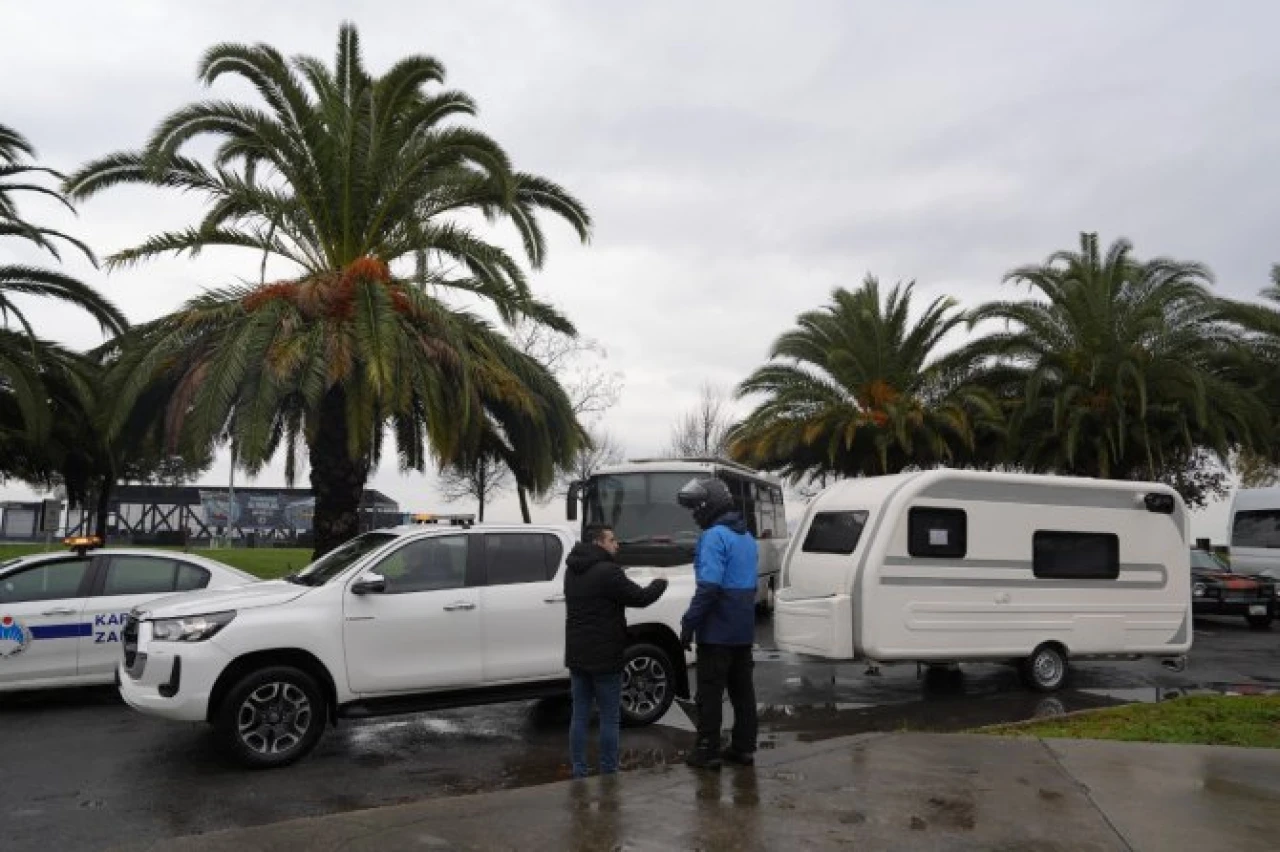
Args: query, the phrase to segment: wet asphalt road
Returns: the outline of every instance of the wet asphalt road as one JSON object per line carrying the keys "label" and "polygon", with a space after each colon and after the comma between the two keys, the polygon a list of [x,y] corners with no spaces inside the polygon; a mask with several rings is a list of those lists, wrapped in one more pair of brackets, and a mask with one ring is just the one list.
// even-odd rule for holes
{"label": "wet asphalt road", "polygon": [[[567,701],[530,702],[347,723],[327,734],[314,754],[296,766],[276,772],[247,772],[225,765],[213,751],[205,726],[169,723],[140,716],[122,705],[111,688],[0,696],[0,776],[5,780],[0,805],[0,847],[4,850],[95,850],[131,842],[263,824],[294,818],[565,779]],[[762,623],[756,669],[762,748],[878,730],[953,731],[1122,702],[1159,700],[1189,690],[1280,690],[1280,627],[1264,633],[1248,630],[1240,619],[1197,621],[1195,645],[1187,671],[1176,675],[1151,662],[1076,665],[1070,689],[1047,697],[1022,690],[1011,668],[967,665],[961,678],[918,680],[914,666],[886,667],[880,676],[865,676],[863,665],[804,662],[774,652],[769,627]],[[623,732],[624,766],[631,768],[681,759],[691,740],[689,720],[677,705],[663,721],[651,728]]]}

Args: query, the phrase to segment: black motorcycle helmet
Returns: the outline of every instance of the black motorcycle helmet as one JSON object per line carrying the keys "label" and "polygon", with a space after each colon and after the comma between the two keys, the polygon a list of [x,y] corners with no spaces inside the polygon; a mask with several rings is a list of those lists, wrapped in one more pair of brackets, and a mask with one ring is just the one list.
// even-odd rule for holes
{"label": "black motorcycle helmet", "polygon": [[695,478],[682,487],[677,495],[677,502],[683,507],[692,511],[693,516],[700,528],[705,529],[711,526],[720,517],[734,508],[732,495],[724,482],[716,478],[699,479]]}

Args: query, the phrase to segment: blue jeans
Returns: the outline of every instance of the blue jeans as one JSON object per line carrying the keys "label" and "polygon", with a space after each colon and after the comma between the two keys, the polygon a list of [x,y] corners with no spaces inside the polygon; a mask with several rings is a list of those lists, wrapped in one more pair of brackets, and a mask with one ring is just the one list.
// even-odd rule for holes
{"label": "blue jeans", "polygon": [[588,774],[587,759],[587,735],[593,700],[599,711],[600,774],[611,774],[618,772],[620,715],[622,673],[593,674],[571,669],[572,717],[570,732],[570,746],[573,777],[582,778]]}

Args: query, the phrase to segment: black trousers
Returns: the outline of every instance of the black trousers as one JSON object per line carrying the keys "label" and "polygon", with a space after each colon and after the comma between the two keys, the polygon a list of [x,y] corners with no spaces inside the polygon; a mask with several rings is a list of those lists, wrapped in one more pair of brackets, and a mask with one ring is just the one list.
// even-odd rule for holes
{"label": "black trousers", "polygon": [[709,645],[701,644],[697,646],[697,692],[696,703],[698,711],[697,747],[719,751],[723,718],[722,706],[726,689],[734,712],[734,724],[730,746],[735,750],[744,753],[752,753],[756,750],[758,721],[753,679],[753,667],[752,646]]}

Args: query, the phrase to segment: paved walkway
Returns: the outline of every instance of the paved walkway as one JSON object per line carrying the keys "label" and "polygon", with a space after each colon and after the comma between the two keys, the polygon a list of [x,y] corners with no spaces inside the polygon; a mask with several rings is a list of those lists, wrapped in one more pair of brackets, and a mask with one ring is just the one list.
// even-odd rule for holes
{"label": "paved walkway", "polygon": [[[877,734],[835,740],[761,753],[757,767],[695,773],[683,766],[457,798],[449,798],[129,847],[176,852],[314,852],[376,850],[798,850],[807,849],[964,850],[1272,850],[1280,847],[1280,750],[1000,738],[971,735]],[[288,770],[281,771],[279,794],[288,796]]]}

